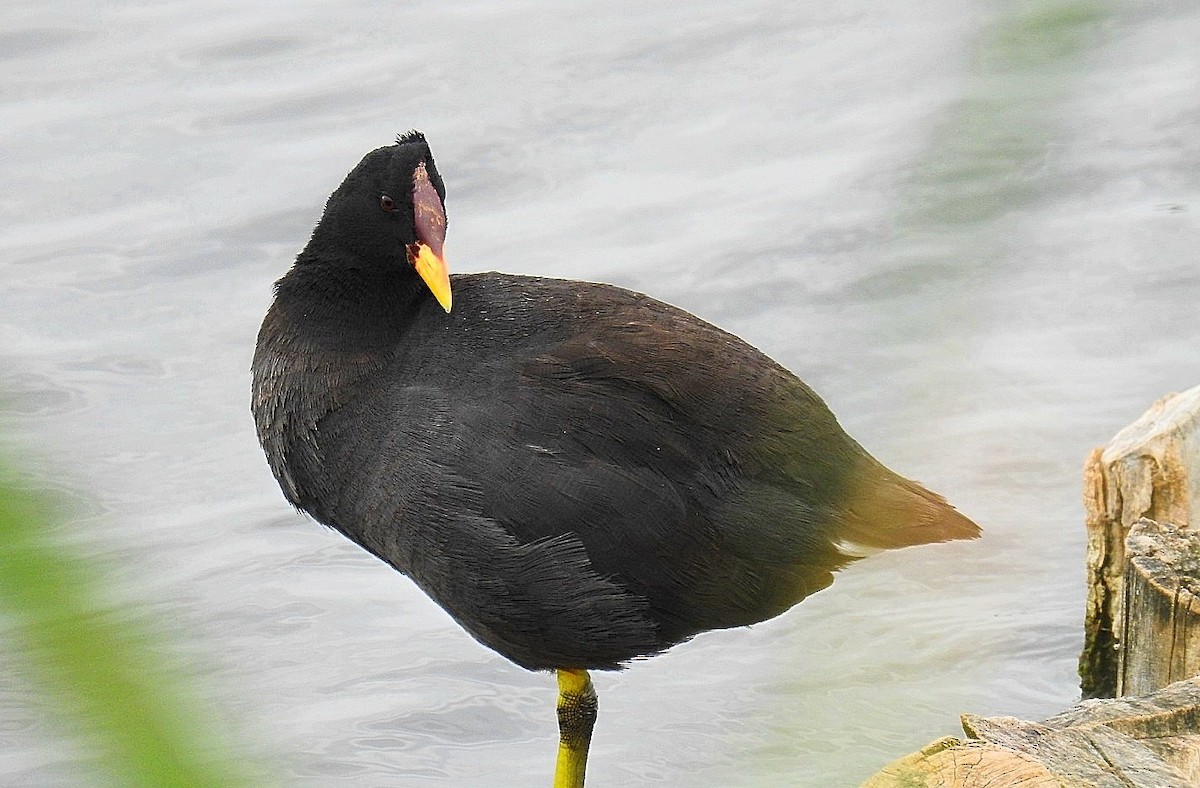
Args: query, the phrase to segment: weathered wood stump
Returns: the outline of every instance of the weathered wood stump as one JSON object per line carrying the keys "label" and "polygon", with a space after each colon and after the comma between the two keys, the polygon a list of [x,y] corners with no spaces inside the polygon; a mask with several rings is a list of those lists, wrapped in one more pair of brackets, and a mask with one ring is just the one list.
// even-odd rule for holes
{"label": "weathered wood stump", "polygon": [[1071,709],[1037,724],[1008,717],[983,718],[965,714],[961,720],[967,739],[945,738],[889,765],[863,783],[862,788],[1081,788],[1193,788],[1200,784],[1200,678],[1178,682],[1145,697],[1083,701]]}
{"label": "weathered wood stump", "polygon": [[1127,561],[1121,610],[1117,690],[1121,696],[1149,693],[1174,681],[1200,674],[1200,531],[1143,519],[1134,524],[1126,541]]}
{"label": "weathered wood stump", "polygon": [[1116,699],[1088,700],[1039,724],[1008,717],[961,717],[966,739],[945,738],[889,765],[863,784],[863,788],[1083,788],[1181,788],[1200,785],[1200,586],[1200,387],[1159,400],[1146,414],[1089,457],[1085,467],[1085,504],[1087,513],[1089,593],[1086,616],[1086,640],[1079,667],[1085,697],[1122,695]]}
{"label": "weathered wood stump", "polygon": [[[1087,563],[1089,593],[1085,615],[1085,644],[1080,659],[1081,689],[1084,697],[1110,697],[1126,694],[1121,671],[1127,644],[1123,643],[1126,563],[1126,539],[1133,524],[1143,517],[1184,528],[1200,521],[1200,385],[1183,393],[1168,396],[1155,403],[1141,418],[1117,434],[1106,447],[1092,451],[1084,470],[1084,498],[1088,536]],[[1144,692],[1153,687],[1139,685],[1133,692]]]}

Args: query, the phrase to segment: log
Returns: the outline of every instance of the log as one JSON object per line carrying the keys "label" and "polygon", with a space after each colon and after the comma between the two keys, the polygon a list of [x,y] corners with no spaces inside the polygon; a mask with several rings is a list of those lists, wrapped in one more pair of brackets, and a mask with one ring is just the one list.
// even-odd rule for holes
{"label": "log", "polygon": [[[1122,663],[1128,644],[1123,643],[1126,564],[1125,547],[1130,528],[1142,517],[1183,527],[1200,522],[1200,385],[1183,393],[1170,395],[1158,401],[1138,420],[1118,433],[1106,447],[1094,450],[1084,465],[1084,499],[1088,537],[1087,548],[1088,596],[1085,613],[1085,645],[1078,663],[1083,697],[1114,697],[1125,692]],[[1147,688],[1139,684],[1137,692]]]}
{"label": "log", "polygon": [[967,739],[943,738],[908,756],[892,763],[863,783],[862,788],[1057,788],[1190,788],[1200,784],[1200,677],[1174,683],[1146,697],[1083,701],[1071,709],[1037,724],[1009,717],[982,718],[966,714],[961,719]]}

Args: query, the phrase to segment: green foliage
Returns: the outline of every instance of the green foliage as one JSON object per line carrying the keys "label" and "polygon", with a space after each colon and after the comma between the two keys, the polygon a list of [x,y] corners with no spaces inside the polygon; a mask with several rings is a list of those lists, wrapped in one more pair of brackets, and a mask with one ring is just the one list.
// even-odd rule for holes
{"label": "green foliage", "polygon": [[0,614],[13,623],[9,647],[23,672],[46,689],[47,705],[77,726],[96,753],[96,766],[109,774],[115,784],[150,788],[223,786],[244,786],[253,784],[242,767],[223,754],[213,733],[200,725],[192,703],[179,691],[179,680],[166,669],[145,632],[116,615],[97,610],[93,600],[99,586],[97,569],[55,539],[52,509],[47,500],[21,486],[7,468],[0,466]]}

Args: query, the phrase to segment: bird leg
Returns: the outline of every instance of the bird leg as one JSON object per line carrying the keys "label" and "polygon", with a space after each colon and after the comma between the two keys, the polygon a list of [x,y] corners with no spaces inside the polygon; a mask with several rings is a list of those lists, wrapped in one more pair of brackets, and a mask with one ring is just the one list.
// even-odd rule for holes
{"label": "bird leg", "polygon": [[597,697],[587,671],[580,669],[557,669],[559,691],[557,706],[560,736],[553,788],[583,788],[587,758],[593,728],[597,714]]}

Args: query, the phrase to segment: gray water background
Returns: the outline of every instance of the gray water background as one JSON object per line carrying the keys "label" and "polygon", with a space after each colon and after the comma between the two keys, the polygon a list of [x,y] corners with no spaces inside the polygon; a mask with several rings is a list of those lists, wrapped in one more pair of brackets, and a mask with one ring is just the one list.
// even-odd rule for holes
{"label": "gray water background", "polygon": [[[741,335],[802,376],[828,400],[846,428],[884,462],[942,492],[986,529],[983,541],[882,554],[846,570],[832,587],[785,615],[749,629],[712,633],[597,682],[601,704],[588,785],[851,786],[896,756],[957,730],[958,712],[1044,717],[1075,701],[1084,589],[1081,460],[1163,394],[1200,383],[1196,328],[1200,283],[1200,7],[1194,2],[760,2],[671,4],[108,2],[15,2],[0,10],[0,384],[5,392],[4,437],[73,509],[61,543],[90,557],[113,581],[97,600],[151,622],[235,757],[257,759],[285,786],[548,785],[554,750],[553,683],[479,647],[404,578],[286,506],[261,458],[247,410],[249,356],[272,286],[306,239],[327,195],[362,154],[412,126],[426,131],[448,186],[448,259],[454,271],[498,270],[606,281],[652,293]],[[19,645],[0,639],[0,786],[102,785],[80,743],[17,668]]]}

